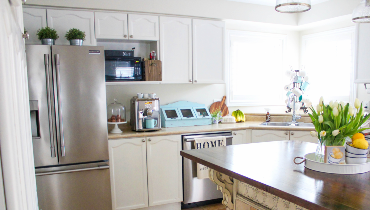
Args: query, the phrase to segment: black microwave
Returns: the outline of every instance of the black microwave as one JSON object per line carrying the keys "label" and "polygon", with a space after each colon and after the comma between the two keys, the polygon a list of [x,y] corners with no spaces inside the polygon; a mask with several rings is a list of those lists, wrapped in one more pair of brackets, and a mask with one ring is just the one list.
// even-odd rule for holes
{"label": "black microwave", "polygon": [[143,77],[142,62],[140,57],[134,57],[134,50],[105,50],[105,76],[107,82],[124,81],[142,81]]}

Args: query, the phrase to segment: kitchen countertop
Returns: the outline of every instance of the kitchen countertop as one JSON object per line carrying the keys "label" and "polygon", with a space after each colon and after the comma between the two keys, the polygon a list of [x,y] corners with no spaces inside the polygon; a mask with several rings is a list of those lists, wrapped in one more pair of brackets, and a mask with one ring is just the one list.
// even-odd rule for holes
{"label": "kitchen countertop", "polygon": [[276,126],[265,126],[259,125],[263,122],[259,121],[247,121],[242,123],[225,124],[219,123],[221,124],[216,124],[200,126],[177,127],[171,128],[161,128],[163,129],[158,131],[144,132],[138,132],[132,131],[129,126],[121,128],[123,132],[120,134],[108,134],[108,139],[112,140],[115,139],[127,138],[146,137],[152,136],[175,135],[179,135],[189,133],[211,132],[216,131],[240,130],[250,129],[261,130],[276,130],[299,131],[312,131],[315,129],[312,127]]}
{"label": "kitchen countertop", "polygon": [[325,209],[369,209],[370,205],[370,172],[362,174],[348,175],[330,174],[318,172],[305,168],[304,164],[296,165],[293,162],[294,157],[302,157],[308,153],[315,152],[317,145],[312,143],[297,141],[281,141],[233,145],[225,147],[210,148],[198,150],[191,150],[181,151],[180,154],[184,157],[206,166],[219,172],[277,196],[305,208],[318,210]]}

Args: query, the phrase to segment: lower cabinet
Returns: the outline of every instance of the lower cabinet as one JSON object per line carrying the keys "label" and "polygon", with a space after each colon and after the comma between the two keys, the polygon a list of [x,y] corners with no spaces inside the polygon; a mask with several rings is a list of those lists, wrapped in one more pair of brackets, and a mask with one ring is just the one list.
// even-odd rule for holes
{"label": "lower cabinet", "polygon": [[241,144],[245,144],[253,142],[251,140],[251,130],[249,129],[247,130],[242,130],[232,131],[233,141],[233,145]]}
{"label": "lower cabinet", "polygon": [[110,169],[113,209],[119,210],[143,208],[146,207],[178,202],[182,202],[182,160],[180,155],[181,145],[181,136],[176,135],[166,136],[109,140],[109,147]]}
{"label": "lower cabinet", "polygon": [[310,131],[290,131],[270,130],[252,130],[252,141],[253,143],[260,142],[277,141],[286,140],[297,140],[306,142],[317,143],[317,138],[313,137],[310,135]]}

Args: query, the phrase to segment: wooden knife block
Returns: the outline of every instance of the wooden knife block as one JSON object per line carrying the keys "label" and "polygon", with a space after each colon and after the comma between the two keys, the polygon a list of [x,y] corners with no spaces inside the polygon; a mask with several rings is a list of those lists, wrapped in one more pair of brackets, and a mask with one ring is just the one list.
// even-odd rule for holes
{"label": "wooden knife block", "polygon": [[144,61],[144,80],[147,81],[162,81],[162,68],[161,61],[159,60],[148,60]]}

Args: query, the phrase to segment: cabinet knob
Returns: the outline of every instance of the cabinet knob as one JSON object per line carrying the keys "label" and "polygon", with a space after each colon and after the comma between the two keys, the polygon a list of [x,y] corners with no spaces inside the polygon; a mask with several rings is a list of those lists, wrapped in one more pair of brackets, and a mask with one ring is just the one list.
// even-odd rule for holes
{"label": "cabinet knob", "polygon": [[233,135],[237,135],[237,133],[235,132],[233,132]]}
{"label": "cabinet knob", "polygon": [[192,82],[191,78],[190,80],[189,78],[189,82]]}
{"label": "cabinet knob", "polygon": [[194,80],[194,82],[197,82],[197,80]]}
{"label": "cabinet knob", "polygon": [[130,38],[133,38],[133,35],[130,35]]}
{"label": "cabinet knob", "polygon": [[148,140],[149,141],[151,141],[150,137]]}
{"label": "cabinet knob", "polygon": [[27,41],[29,38],[29,33],[27,32],[23,34],[22,33],[22,38],[26,39]]}
{"label": "cabinet knob", "polygon": [[292,135],[294,135],[294,132],[289,133]]}
{"label": "cabinet knob", "polygon": [[124,38],[127,38],[127,35],[124,35]]}
{"label": "cabinet knob", "polygon": [[142,139],[142,142],[145,142],[145,139]]}
{"label": "cabinet knob", "polygon": [[288,135],[288,131],[287,132],[286,130],[285,135]]}

